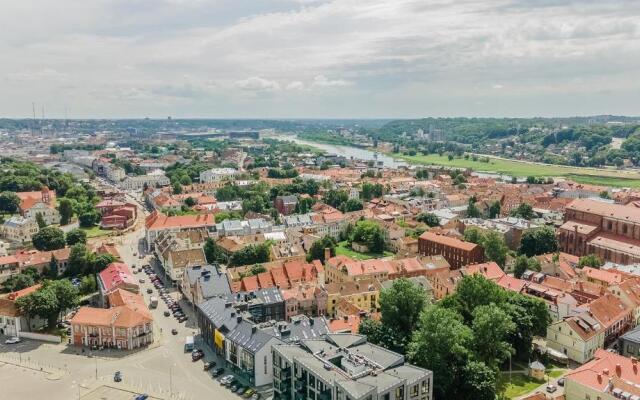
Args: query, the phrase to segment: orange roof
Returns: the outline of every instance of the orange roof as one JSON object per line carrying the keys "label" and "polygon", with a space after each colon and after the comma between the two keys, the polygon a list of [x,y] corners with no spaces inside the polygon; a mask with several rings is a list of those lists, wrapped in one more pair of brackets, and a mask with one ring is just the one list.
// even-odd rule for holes
{"label": "orange roof", "polygon": [[447,236],[432,233],[427,231],[420,236],[420,240],[430,241],[441,244],[445,246],[456,248],[466,251],[471,251],[478,247],[476,243],[467,242],[454,238]]}
{"label": "orange roof", "polygon": [[360,316],[356,315],[349,315],[339,319],[333,319],[329,321],[329,331],[333,333],[347,333],[358,334],[359,327],[361,320]]}
{"label": "orange roof", "polygon": [[23,296],[29,295],[30,294],[38,290],[43,285],[39,284],[37,284],[14,292],[12,292],[7,295],[7,299],[14,301]]}
{"label": "orange roof", "polygon": [[503,275],[496,283],[500,286],[507,290],[517,292],[521,292],[525,285],[526,285],[526,281],[519,279],[509,275]]}
{"label": "orange roof", "polygon": [[584,267],[581,272],[588,278],[610,284],[621,283],[623,276],[619,273],[615,273],[607,270],[603,270],[590,267]]}
{"label": "orange roof", "polygon": [[571,371],[566,375],[566,379],[604,393],[606,388],[612,389],[619,385],[619,380],[623,380],[634,385],[640,385],[640,375],[639,368],[635,360],[601,349],[597,349],[593,360]]}
{"label": "orange roof", "polygon": [[498,264],[492,261],[485,263],[475,264],[464,267],[464,272],[471,275],[480,274],[486,278],[490,280],[496,281],[500,279],[505,275],[504,271],[500,268]]}
{"label": "orange roof", "polygon": [[629,221],[637,223],[640,223],[640,209],[635,207],[616,204],[612,204],[594,200],[584,199],[576,199],[568,205],[567,204],[566,210],[573,210],[581,212],[589,213],[607,217],[612,217],[616,219]]}
{"label": "orange roof", "polygon": [[211,226],[215,224],[215,219],[214,214],[201,214],[193,215],[173,216],[169,216],[159,213],[155,214],[151,213],[149,217],[147,217],[146,226],[148,230],[156,230],[172,228],[190,228]]}
{"label": "orange roof", "polygon": [[595,318],[606,328],[617,322],[632,311],[624,305],[619,298],[607,292],[606,294],[588,304],[588,309],[593,316]]}

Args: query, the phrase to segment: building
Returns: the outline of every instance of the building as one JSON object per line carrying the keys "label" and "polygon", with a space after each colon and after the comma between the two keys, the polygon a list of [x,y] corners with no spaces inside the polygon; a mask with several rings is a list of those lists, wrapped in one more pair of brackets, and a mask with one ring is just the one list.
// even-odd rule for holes
{"label": "building", "polygon": [[34,317],[28,318],[20,312],[16,305],[16,300],[21,297],[28,295],[38,290],[42,286],[38,284],[15,292],[8,293],[4,295],[0,295],[0,335],[13,336],[19,336],[21,331],[34,331],[46,326],[46,320],[38,317]]}
{"label": "building", "polygon": [[113,292],[117,290],[125,290],[134,293],[139,293],[139,286],[128,265],[124,263],[115,262],[110,264],[102,271],[97,276],[97,284],[103,304],[107,304],[108,296]]}
{"label": "building", "polygon": [[479,245],[473,243],[450,237],[430,232],[425,232],[419,238],[418,248],[421,255],[442,255],[454,270],[466,265],[480,263],[484,262],[484,249]]}
{"label": "building", "polygon": [[35,220],[37,215],[40,214],[47,225],[60,223],[60,215],[56,207],[56,197],[55,192],[44,186],[41,191],[25,192],[17,192],[16,194],[20,199],[19,211],[23,217]]}
{"label": "building", "polygon": [[22,244],[32,241],[32,236],[38,232],[39,228],[35,219],[22,217],[23,216],[13,216],[2,224],[1,229],[2,237],[12,242]]}
{"label": "building", "polygon": [[216,226],[215,219],[213,214],[184,215],[185,216],[167,216],[154,210],[145,220],[147,250],[152,250],[154,246],[157,237],[164,232],[174,232],[198,230],[204,230],[208,232],[214,231]]}
{"label": "building", "polygon": [[200,172],[199,180],[200,184],[206,183],[223,181],[228,180],[234,180],[236,176],[240,174],[240,172],[233,168],[215,168]]}
{"label": "building", "polygon": [[208,236],[206,230],[189,230],[177,232],[167,231],[161,232],[156,239],[154,247],[155,253],[163,268],[166,276],[174,282],[180,281],[183,276],[185,268],[189,266],[198,266],[207,264],[203,248]]}
{"label": "building", "polygon": [[150,344],[154,342],[153,329],[153,318],[146,305],[142,296],[125,290],[117,289],[108,295],[108,302],[111,308],[103,308],[81,307],[70,321],[73,335],[73,344],[77,346],[93,346],[132,350]]}
{"label": "building", "polygon": [[569,359],[578,363],[582,364],[592,359],[598,349],[602,349],[604,345],[605,333],[601,324],[594,318],[587,313],[582,313],[578,315],[568,317],[550,324],[547,329],[546,341],[548,347],[565,355]]}
{"label": "building", "polygon": [[157,170],[145,175],[133,176],[129,176],[122,180],[119,185],[122,189],[127,190],[142,190],[146,187],[158,187],[167,186],[171,183],[169,178],[165,176],[163,170]]}
{"label": "building", "polygon": [[133,225],[137,217],[137,208],[135,204],[117,201],[115,200],[104,200],[94,206],[101,214],[100,226],[104,229],[124,229]]}
{"label": "building", "polygon": [[281,289],[282,296],[285,302],[285,320],[289,321],[295,316],[300,314],[313,317],[326,315],[327,299],[327,290],[323,287],[319,285],[299,284],[287,289]]}
{"label": "building", "polygon": [[355,260],[347,256],[339,255],[325,260],[325,275],[326,283],[340,283],[342,282],[372,279],[383,281],[388,279],[389,275],[396,271],[389,260],[379,259]]}
{"label": "building", "polygon": [[231,293],[231,288],[226,274],[222,273],[213,265],[203,265],[201,266],[191,266],[185,268],[181,284],[181,291],[187,300],[191,303],[195,305],[199,304],[213,297],[220,296],[227,298]]}
{"label": "building", "polygon": [[595,200],[583,199],[576,199],[565,208],[565,222],[559,229],[559,243],[562,251],[578,256],[594,254],[602,260],[622,264],[629,264],[640,262],[640,209],[632,205],[610,204]]}
{"label": "building", "polygon": [[564,390],[566,400],[583,400],[587,399],[596,400],[606,400],[623,399],[634,400],[640,398],[640,373],[637,359],[626,357],[601,349],[596,351],[594,359],[580,367],[571,371],[565,375],[565,385]]}
{"label": "building", "polygon": [[272,346],[273,378],[273,398],[279,400],[342,400],[346,399],[357,400],[379,399],[428,400],[432,399],[432,372],[405,363],[404,356],[368,343],[365,336],[351,334],[328,334],[320,338],[307,338],[295,344],[278,343]]}
{"label": "building", "polygon": [[626,357],[633,357],[637,358],[640,357],[640,327],[636,327],[636,328],[624,334],[618,338],[617,349],[620,354]]}
{"label": "building", "polygon": [[479,218],[468,218],[459,220],[459,230],[463,233],[466,228],[470,227],[474,227],[485,233],[490,231],[498,233],[503,239],[506,245],[512,250],[517,250],[520,245],[520,241],[522,236],[525,232],[539,228],[539,226],[523,218],[507,217],[506,218],[487,220]]}
{"label": "building", "polygon": [[295,195],[287,195],[285,196],[277,196],[274,201],[274,206],[280,214],[287,215],[294,213],[298,200]]}
{"label": "building", "polygon": [[354,305],[365,312],[372,313],[379,312],[379,296],[382,286],[378,280],[373,278],[351,281],[330,283],[325,286],[327,294],[326,314],[331,317],[335,318],[337,316],[335,307],[340,300],[344,300]]}

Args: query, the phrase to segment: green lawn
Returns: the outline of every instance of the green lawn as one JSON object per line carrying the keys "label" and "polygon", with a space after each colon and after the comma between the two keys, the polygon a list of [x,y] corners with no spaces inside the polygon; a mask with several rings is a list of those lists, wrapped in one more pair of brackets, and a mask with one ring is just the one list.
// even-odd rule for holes
{"label": "green lawn", "polygon": [[532,391],[546,382],[543,381],[539,381],[519,373],[512,373],[511,382],[509,382],[509,374],[504,372],[501,376],[499,386],[503,388],[505,397],[512,399],[523,395]]}
{"label": "green lawn", "polygon": [[566,369],[554,369],[552,370],[548,370],[547,373],[551,378],[555,378],[554,379],[559,377],[566,372]]}
{"label": "green lawn", "polygon": [[[540,177],[545,176],[557,177],[562,176],[580,183],[597,184],[622,187],[640,187],[640,175],[636,172],[628,172],[607,168],[588,168],[543,164],[534,164],[512,160],[490,158],[490,162],[473,161],[472,159],[456,158],[449,160],[447,155],[440,156],[436,154],[409,156],[398,154],[389,154],[392,156],[414,164],[433,165],[438,165],[461,168],[469,168],[479,172],[492,172],[521,177],[532,176]],[[479,155],[480,159],[485,156]]]}
{"label": "green lawn", "polygon": [[93,238],[107,235],[115,231],[111,230],[106,230],[102,229],[98,226],[93,226],[95,227],[87,228],[79,228],[82,230],[87,234],[87,238]]}
{"label": "green lawn", "polygon": [[336,255],[343,255],[359,260],[365,260],[375,258],[380,258],[390,256],[394,254],[386,251],[382,254],[376,253],[363,253],[357,252],[348,247],[348,241],[343,241],[338,243],[338,245],[336,248]]}

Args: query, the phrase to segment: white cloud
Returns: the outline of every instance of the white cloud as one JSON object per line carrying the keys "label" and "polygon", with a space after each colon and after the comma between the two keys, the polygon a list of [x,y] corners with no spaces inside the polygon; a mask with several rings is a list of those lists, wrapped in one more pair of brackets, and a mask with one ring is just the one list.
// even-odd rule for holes
{"label": "white cloud", "polygon": [[241,80],[235,82],[236,87],[246,91],[257,92],[263,92],[276,91],[280,89],[280,85],[275,81],[270,80],[266,79],[256,76]]}
{"label": "white cloud", "polygon": [[305,88],[305,86],[303,82],[299,81],[294,81],[287,84],[286,89],[289,90],[301,90]]}
{"label": "white cloud", "polygon": [[326,76],[322,75],[318,75],[314,77],[312,85],[319,87],[337,87],[348,86],[353,83],[345,80],[339,79],[330,80]]}

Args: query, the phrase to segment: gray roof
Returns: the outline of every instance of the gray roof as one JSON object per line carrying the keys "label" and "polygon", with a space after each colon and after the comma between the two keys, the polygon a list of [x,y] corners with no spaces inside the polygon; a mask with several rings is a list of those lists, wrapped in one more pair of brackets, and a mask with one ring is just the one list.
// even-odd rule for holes
{"label": "gray roof", "polygon": [[632,342],[636,343],[640,343],[640,326],[639,326],[634,329],[625,333],[625,334],[620,337],[623,340]]}
{"label": "gray roof", "polygon": [[291,322],[280,322],[273,324],[261,324],[264,331],[286,342],[297,342],[309,339],[317,339],[327,334],[329,330],[326,320],[322,317],[309,318],[309,317],[302,315],[291,317]]}
{"label": "gray roof", "polygon": [[227,275],[219,272],[213,265],[201,266],[187,267],[185,273],[190,284],[195,284],[196,281],[199,281],[203,297],[207,299],[217,296],[225,296],[230,294],[231,290]]}
{"label": "gray roof", "polygon": [[375,390],[376,386],[368,383],[350,380],[340,380],[336,382],[336,383],[345,390],[344,391],[350,395],[350,397],[358,399]]}
{"label": "gray roof", "polygon": [[265,304],[265,305],[282,303],[284,300],[281,293],[280,289],[276,287],[261,289],[253,291],[247,292],[248,291],[233,293],[231,293],[226,297],[230,300],[234,302],[245,302],[248,304]]}
{"label": "gray roof", "polygon": [[197,305],[197,306],[205,316],[209,319],[216,329],[220,329],[224,332],[231,331],[237,326],[239,315],[237,310],[229,304],[231,303],[226,298],[214,297],[204,302]]}
{"label": "gray roof", "polygon": [[337,334],[332,334],[328,335],[328,339],[332,342],[337,346],[341,348],[347,348],[355,344],[364,343],[366,342],[366,337],[361,335],[351,334],[347,333],[343,334],[335,333]]}
{"label": "gray roof", "polygon": [[378,393],[382,393],[387,391],[403,383],[403,379],[386,373],[378,373],[376,376],[368,375],[361,378],[357,380],[357,382],[371,385],[377,387]]}
{"label": "gray roof", "polygon": [[244,349],[254,354],[271,341],[274,340],[280,340],[273,336],[257,328],[253,323],[243,320],[229,333],[224,338],[233,342],[239,345]]}
{"label": "gray roof", "polygon": [[408,364],[404,364],[385,371],[385,373],[399,377],[406,380],[407,384],[411,384],[421,380],[426,376],[431,375],[431,371]]}

